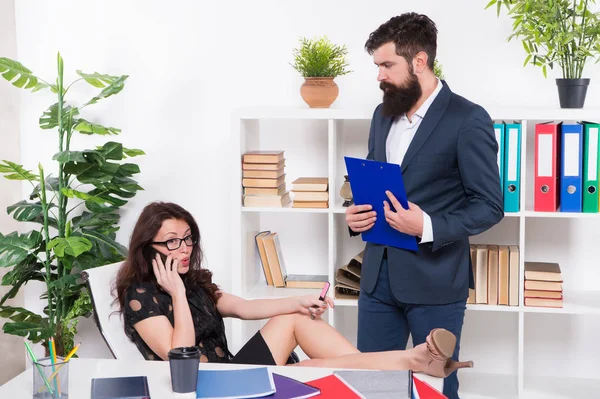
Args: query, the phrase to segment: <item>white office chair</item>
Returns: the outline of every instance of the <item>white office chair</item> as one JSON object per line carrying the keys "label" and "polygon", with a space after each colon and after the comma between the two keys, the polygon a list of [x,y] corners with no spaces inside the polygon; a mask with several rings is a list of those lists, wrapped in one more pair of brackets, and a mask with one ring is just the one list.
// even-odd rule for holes
{"label": "white office chair", "polygon": [[123,359],[134,360],[139,359],[144,360],[143,356],[136,346],[126,335],[124,331],[124,325],[121,312],[113,313],[119,309],[118,301],[113,305],[114,298],[111,293],[114,279],[123,262],[119,262],[99,267],[92,268],[82,272],[82,276],[87,285],[94,311],[94,317],[99,330],[113,356],[117,359]]}

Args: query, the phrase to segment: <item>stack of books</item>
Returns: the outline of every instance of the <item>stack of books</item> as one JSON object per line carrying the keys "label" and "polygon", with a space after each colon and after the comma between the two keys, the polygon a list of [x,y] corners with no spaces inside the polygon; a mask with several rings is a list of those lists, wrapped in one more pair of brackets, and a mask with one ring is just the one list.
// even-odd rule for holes
{"label": "stack of books", "polygon": [[285,177],[285,164],[284,151],[251,151],[243,154],[242,171],[242,184],[244,188],[243,203],[244,207],[284,207],[291,202],[289,191],[286,190]]}
{"label": "stack of books", "polygon": [[563,290],[562,285],[563,281],[561,271],[558,263],[540,262],[525,262],[525,279],[524,302],[525,306],[529,306],[563,308]]}
{"label": "stack of books", "polygon": [[328,208],[329,197],[328,186],[328,177],[300,177],[292,182],[293,202],[292,208]]}

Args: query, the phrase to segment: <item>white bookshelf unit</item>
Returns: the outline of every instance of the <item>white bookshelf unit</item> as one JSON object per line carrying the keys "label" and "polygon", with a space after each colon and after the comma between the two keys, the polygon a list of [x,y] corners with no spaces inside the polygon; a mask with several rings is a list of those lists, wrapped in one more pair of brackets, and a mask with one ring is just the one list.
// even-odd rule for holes
{"label": "white bookshelf unit", "polygon": [[[498,225],[470,240],[475,244],[518,245],[520,249],[519,264],[519,306],[467,305],[461,343],[461,360],[474,360],[475,368],[459,371],[461,398],[563,398],[596,397],[600,391],[600,347],[597,342],[600,331],[600,266],[599,256],[600,230],[600,213],[542,213],[533,211],[534,129],[536,123],[551,121],[600,121],[600,109],[510,108],[485,107],[493,120],[520,123],[522,127],[520,213],[507,213]],[[275,298],[295,295],[318,294],[319,290],[274,288],[266,285],[254,238],[258,232],[268,229],[278,233],[288,273],[327,274],[332,285],[328,295],[334,296],[335,271],[365,247],[361,237],[350,237],[345,222],[345,210],[339,193],[345,174],[344,156],[365,157],[372,109],[273,108],[240,109],[234,117],[232,149],[237,159],[234,168],[232,251],[232,293],[247,298]],[[265,208],[247,208],[242,206],[241,154],[253,150],[284,150],[287,189],[291,191],[291,182],[301,176],[329,177],[329,209]],[[525,307],[523,297],[524,261],[553,261],[559,263],[563,275],[564,307],[560,309]],[[356,345],[357,302],[353,300],[335,300],[335,308],[325,313],[326,320]],[[234,320],[231,348],[238,350],[264,323]]]}

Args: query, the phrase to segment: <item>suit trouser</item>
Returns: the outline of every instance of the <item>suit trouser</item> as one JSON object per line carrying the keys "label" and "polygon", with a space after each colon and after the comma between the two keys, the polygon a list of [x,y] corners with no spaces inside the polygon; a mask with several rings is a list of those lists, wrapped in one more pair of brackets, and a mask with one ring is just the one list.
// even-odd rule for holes
{"label": "suit trouser", "polygon": [[[442,305],[419,305],[402,303],[396,300],[390,288],[387,258],[382,260],[376,286],[371,295],[361,290],[358,302],[358,326],[357,347],[362,352],[367,352],[406,349],[409,333],[412,335],[413,346],[423,343],[431,330],[435,328],[444,328],[456,335],[457,343],[453,358],[458,361],[460,345],[460,339],[466,306],[466,300]],[[443,393],[450,399],[458,399],[458,381],[456,370],[445,379]]]}

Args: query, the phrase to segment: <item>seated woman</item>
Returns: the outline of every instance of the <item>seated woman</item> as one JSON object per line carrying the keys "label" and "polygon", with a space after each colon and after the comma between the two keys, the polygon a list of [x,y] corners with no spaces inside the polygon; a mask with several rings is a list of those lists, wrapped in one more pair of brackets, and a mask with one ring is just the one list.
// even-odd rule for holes
{"label": "seated woman", "polygon": [[[322,302],[312,295],[274,299],[247,300],[224,292],[212,282],[212,272],[203,268],[199,229],[191,214],[174,203],[150,203],[144,208],[134,228],[130,241],[128,257],[119,271],[116,281],[116,289],[121,310],[124,314],[125,331],[147,360],[167,360],[169,350],[175,347],[196,346],[201,350],[201,362],[228,362],[246,364],[284,365],[297,344],[311,358],[296,365],[343,368],[414,370],[442,378],[458,368],[472,367],[472,362],[457,362],[450,358],[455,350],[456,337],[445,329],[432,330],[425,343],[410,349],[371,353],[361,353],[343,336],[320,317],[329,306],[333,307],[333,300],[328,297]],[[234,317],[246,320],[271,319],[234,355],[229,352],[224,327],[223,317]]]}

